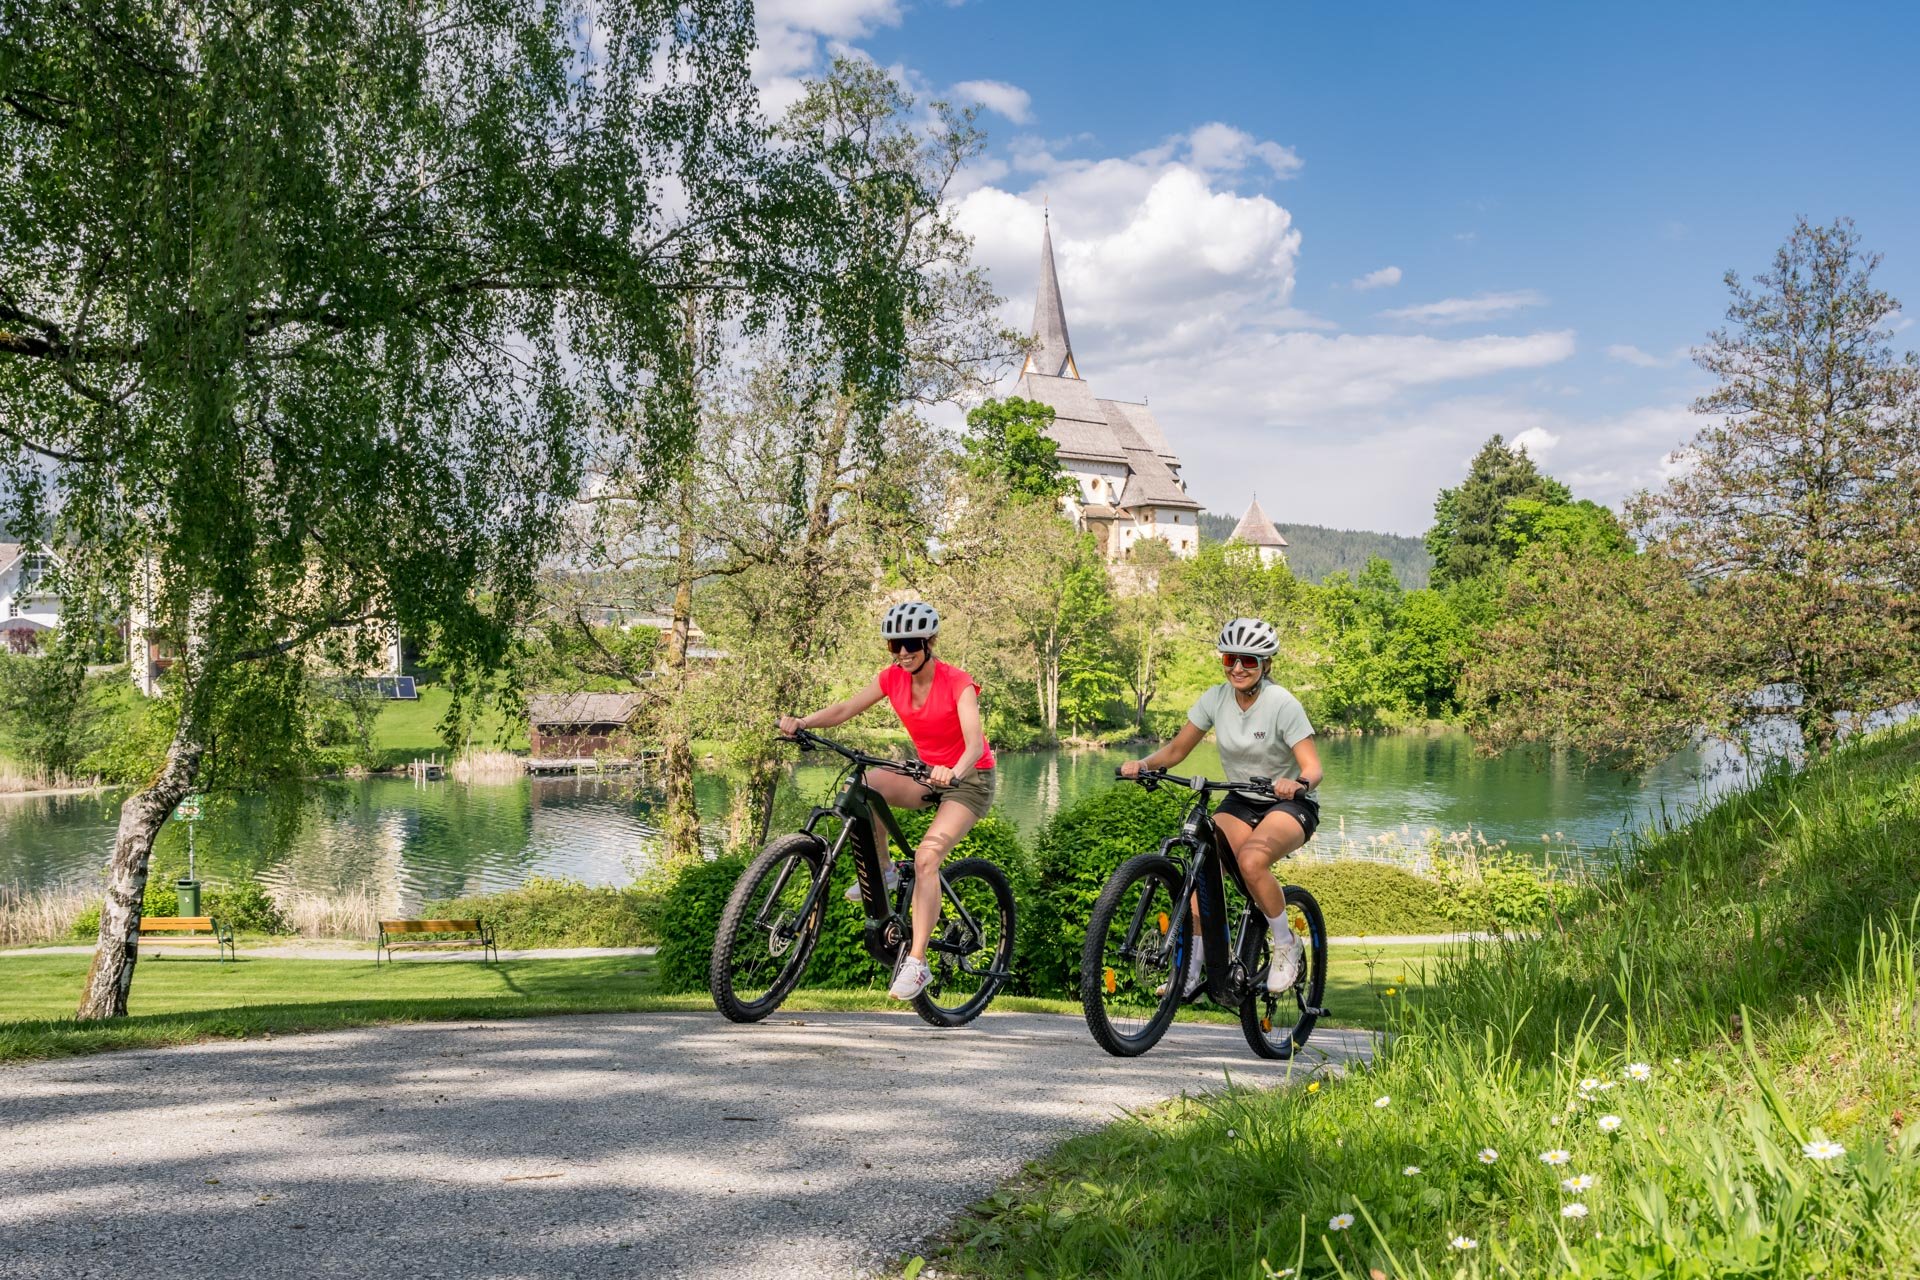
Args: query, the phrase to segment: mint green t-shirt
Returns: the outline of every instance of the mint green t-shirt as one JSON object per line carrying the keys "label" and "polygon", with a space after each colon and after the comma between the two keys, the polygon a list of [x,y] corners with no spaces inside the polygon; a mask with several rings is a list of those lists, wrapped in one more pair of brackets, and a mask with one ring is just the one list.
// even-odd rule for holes
{"label": "mint green t-shirt", "polygon": [[[1300,779],[1302,770],[1292,748],[1315,733],[1302,704],[1291,692],[1270,680],[1263,680],[1253,704],[1242,711],[1231,684],[1224,681],[1204,691],[1189,713],[1189,721],[1203,732],[1212,730],[1227,778],[1234,781],[1259,776],[1275,779]],[[1272,799],[1270,791],[1263,798]]]}

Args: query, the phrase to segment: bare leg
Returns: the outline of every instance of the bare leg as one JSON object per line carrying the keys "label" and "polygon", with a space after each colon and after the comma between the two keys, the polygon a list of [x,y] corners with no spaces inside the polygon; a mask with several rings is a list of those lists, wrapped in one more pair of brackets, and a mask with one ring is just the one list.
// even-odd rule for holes
{"label": "bare leg", "polygon": [[1215,815],[1215,822],[1235,854],[1241,875],[1256,905],[1270,919],[1283,915],[1285,908],[1284,893],[1271,868],[1274,863],[1306,844],[1305,831],[1293,816],[1281,810],[1267,814],[1255,829],[1232,815]]}
{"label": "bare leg", "polygon": [[[882,796],[893,810],[917,810],[927,807],[927,786],[897,773],[876,770],[867,776],[867,785]],[[883,875],[893,860],[887,832],[876,811],[871,818],[874,845],[882,865]]]}
{"label": "bare leg", "polygon": [[939,870],[944,858],[978,821],[978,815],[965,805],[949,800],[941,803],[934,819],[916,851],[914,889],[912,911],[912,957],[924,962],[931,932],[940,912],[940,889]]}

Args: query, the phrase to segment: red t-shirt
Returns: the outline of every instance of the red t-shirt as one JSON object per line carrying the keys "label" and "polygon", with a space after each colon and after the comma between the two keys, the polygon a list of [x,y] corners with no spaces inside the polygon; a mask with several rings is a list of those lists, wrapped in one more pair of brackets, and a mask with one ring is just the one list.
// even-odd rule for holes
{"label": "red t-shirt", "polygon": [[[952,768],[964,755],[965,743],[957,708],[961,690],[970,686],[978,693],[980,686],[964,671],[935,659],[932,684],[924,705],[917,709],[912,706],[912,674],[897,665],[889,665],[878,674],[878,682],[908,732],[921,759],[928,764]],[[973,767],[980,771],[992,770],[995,763],[990,744],[983,743],[982,755]]]}

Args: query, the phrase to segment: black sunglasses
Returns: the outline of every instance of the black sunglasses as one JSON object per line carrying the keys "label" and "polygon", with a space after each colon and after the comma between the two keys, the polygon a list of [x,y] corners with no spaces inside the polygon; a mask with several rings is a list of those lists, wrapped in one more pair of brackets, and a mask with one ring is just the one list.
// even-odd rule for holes
{"label": "black sunglasses", "polygon": [[926,646],[926,639],[917,637],[890,639],[887,642],[889,649],[893,654],[922,652]]}

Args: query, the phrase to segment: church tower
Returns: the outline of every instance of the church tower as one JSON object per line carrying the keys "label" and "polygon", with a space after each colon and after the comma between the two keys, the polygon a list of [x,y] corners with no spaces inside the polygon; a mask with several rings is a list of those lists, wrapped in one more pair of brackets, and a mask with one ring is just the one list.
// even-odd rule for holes
{"label": "church tower", "polygon": [[1113,564],[1130,560],[1137,541],[1162,540],[1177,556],[1190,557],[1197,551],[1199,504],[1189,496],[1179,474],[1180,463],[1147,403],[1099,399],[1080,373],[1070,341],[1052,245],[1049,219],[1045,225],[1030,349],[1012,394],[1050,406],[1056,414],[1048,433],[1056,445],[1060,467],[1074,482],[1075,491],[1064,504],[1079,526],[1092,534],[1103,555]]}
{"label": "church tower", "polygon": [[1081,378],[1072,352],[1056,270],[1050,231],[1050,216],[1043,214],[1044,226],[1040,273],[1032,331],[1036,343],[1021,370],[1021,376],[1036,373],[1051,377]]}

